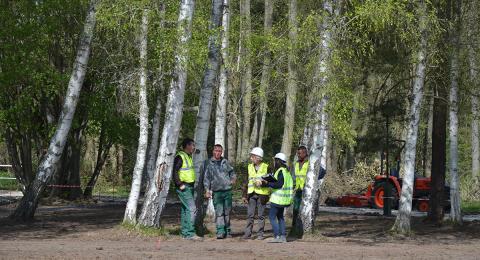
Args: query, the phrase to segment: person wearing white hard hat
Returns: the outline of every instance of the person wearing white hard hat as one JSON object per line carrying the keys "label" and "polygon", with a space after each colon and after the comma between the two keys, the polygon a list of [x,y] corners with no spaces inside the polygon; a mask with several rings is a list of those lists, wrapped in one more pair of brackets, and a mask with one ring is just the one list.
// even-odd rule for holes
{"label": "person wearing white hard hat", "polygon": [[244,184],[242,200],[246,204],[248,204],[247,215],[247,224],[245,228],[243,239],[251,239],[253,230],[255,211],[257,208],[258,222],[257,239],[261,241],[264,237],[265,218],[264,214],[267,202],[268,202],[270,190],[268,187],[261,187],[260,185],[256,185],[256,180],[260,180],[262,176],[266,175],[268,172],[268,164],[263,162],[262,162],[264,154],[263,149],[259,147],[254,147],[250,153],[250,159],[251,163],[249,163],[247,168],[248,174],[248,178]]}
{"label": "person wearing white hard hat", "polygon": [[268,181],[264,179],[256,181],[258,185],[271,188],[272,192],[270,198],[270,202],[269,219],[273,229],[274,237],[267,242],[274,243],[282,243],[287,242],[286,237],[286,231],[284,215],[284,209],[292,203],[293,195],[293,179],[286,165],[287,159],[285,153],[277,153],[274,158],[274,168],[275,172],[272,179]]}

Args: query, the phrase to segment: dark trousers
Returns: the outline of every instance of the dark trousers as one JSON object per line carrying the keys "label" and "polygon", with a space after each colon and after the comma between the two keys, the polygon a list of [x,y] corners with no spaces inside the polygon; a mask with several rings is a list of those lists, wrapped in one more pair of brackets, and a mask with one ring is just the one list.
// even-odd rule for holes
{"label": "dark trousers", "polygon": [[257,235],[259,236],[263,236],[264,232],[265,222],[265,218],[264,214],[266,206],[266,202],[261,201],[260,195],[254,194],[249,198],[248,202],[247,217],[247,225],[245,229],[245,236],[250,237],[252,234],[254,222],[255,211],[256,207],[258,211],[258,228]]}
{"label": "dark trousers", "polygon": [[271,202],[269,214],[269,219],[273,229],[274,237],[281,236],[286,236],[286,230],[284,216],[284,211],[285,207],[272,203]]}
{"label": "dark trousers", "polygon": [[294,195],[293,202],[293,211],[292,222],[292,226],[293,228],[296,224],[297,219],[299,214],[302,198],[302,190],[297,190]]}
{"label": "dark trousers", "polygon": [[213,191],[213,202],[215,210],[216,228],[216,235],[227,235],[231,233],[230,222],[230,214],[232,206],[232,193],[230,189],[225,191]]}

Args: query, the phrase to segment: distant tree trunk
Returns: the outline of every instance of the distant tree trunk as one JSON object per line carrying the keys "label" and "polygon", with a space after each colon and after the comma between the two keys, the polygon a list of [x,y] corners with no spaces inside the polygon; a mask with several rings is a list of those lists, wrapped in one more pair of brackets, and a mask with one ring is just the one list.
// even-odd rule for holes
{"label": "distant tree trunk", "polygon": [[251,27],[250,4],[250,0],[240,0],[240,32],[241,44],[243,44],[240,55],[242,56],[241,68],[241,84],[243,125],[241,135],[242,135],[240,160],[243,161],[247,159],[249,150],[249,144],[251,125],[252,99],[252,64],[251,60],[252,52],[249,42],[251,41]]}
{"label": "distant tree trunk", "polygon": [[290,158],[295,120],[295,110],[297,90],[297,57],[296,53],[297,29],[298,25],[297,18],[297,0],[289,0],[289,41],[290,46],[288,56],[288,75],[286,95],[285,121],[284,128],[283,138],[281,150],[289,158]]}
{"label": "distant tree trunk", "polygon": [[420,0],[419,2],[420,8],[420,40],[420,44],[417,55],[417,63],[412,93],[413,99],[410,106],[409,121],[404,155],[404,159],[402,162],[402,167],[405,171],[401,193],[399,211],[394,226],[391,228],[397,232],[405,234],[410,232],[410,219],[412,207],[412,202],[414,183],[414,172],[419,119],[420,115],[420,109],[423,96],[423,90],[424,86],[426,65],[427,46],[426,7],[424,1]]}
{"label": "distant tree trunk", "polygon": [[229,0],[223,0],[222,30],[221,53],[222,59],[222,63],[220,71],[220,76],[218,92],[218,96],[216,110],[215,138],[215,144],[220,144],[226,150],[226,134],[227,110],[228,88],[228,79],[229,57],[228,49],[229,47],[229,31],[230,17]]}
{"label": "distant tree trunk", "polygon": [[21,185],[23,195],[32,182],[33,178],[32,166],[31,145],[31,141],[29,135],[23,135],[20,139],[19,137],[20,143],[18,146],[16,143],[15,130],[10,128],[6,128],[5,140],[9,156],[12,166],[14,175]]}
{"label": "distant tree trunk", "polygon": [[134,168],[132,184],[124,216],[123,222],[126,223],[136,224],[136,215],[139,195],[140,195],[142,176],[144,169],[148,143],[148,115],[147,92],[147,48],[148,26],[148,20],[149,10],[145,8],[142,15],[142,20],[140,34],[140,71],[139,94],[139,113],[140,129],[136,159],[136,162]]}
{"label": "distant tree trunk", "polygon": [[194,0],[185,0],[181,2],[177,27],[179,40],[176,47],[174,75],[171,82],[166,109],[166,115],[160,145],[156,162],[156,168],[154,176],[154,180],[148,188],[142,210],[138,220],[138,225],[153,227],[159,227],[161,214],[166,202],[173,167],[173,163],[183,114],[183,108],[185,89],[187,78],[188,46],[191,36],[191,29],[194,6]]}
{"label": "distant tree trunk", "polygon": [[99,140],[98,148],[97,157],[94,169],[87,185],[84,190],[83,196],[87,199],[92,198],[94,188],[97,180],[107,160],[109,153],[110,149],[112,146],[112,142],[108,142],[106,139],[105,127],[102,123],[101,130]]}
{"label": "distant tree trunk", "polygon": [[[142,186],[146,187],[149,185],[153,178],[158,150],[160,130],[161,118],[163,101],[164,87],[164,82],[162,62],[161,60],[158,70],[158,79],[155,81],[154,86],[157,91],[156,105],[153,119],[152,124],[152,134],[150,144],[148,149],[147,158],[147,162],[146,167],[144,171],[145,175],[143,179],[147,182]],[[160,8],[160,22],[159,27],[161,31],[164,28],[165,18],[165,5],[162,1]]]}
{"label": "distant tree trunk", "polygon": [[[260,85],[259,101],[260,105],[259,114],[260,112],[260,124],[258,136],[258,146],[262,148],[265,129],[266,118],[267,108],[267,104],[268,100],[267,95],[268,88],[270,83],[272,54],[266,40],[264,53],[264,57],[262,69],[262,73]],[[265,0],[264,26],[264,36],[267,40],[272,34],[273,14],[273,4],[271,0]]]}
{"label": "distant tree trunk", "polygon": [[234,113],[232,101],[227,107],[228,114],[227,117],[227,156],[230,162],[235,163],[237,162],[237,152],[236,154],[237,148],[237,122],[236,117]]}
{"label": "distant tree trunk", "polygon": [[[479,102],[478,97],[479,93],[478,88],[478,68],[476,58],[476,54],[473,46],[471,42],[468,48],[469,64],[469,70],[472,94],[471,97],[471,101],[472,121],[471,126],[472,166],[472,175],[473,179],[477,180],[480,175],[480,159],[479,120]],[[469,38],[473,40],[474,43],[476,38],[477,39],[472,31],[473,29],[472,27],[477,25],[472,18],[470,18],[472,21],[470,27]],[[470,9],[476,13],[476,4]]]}
{"label": "distant tree trunk", "polygon": [[444,87],[442,86],[436,88],[434,98],[432,136],[432,164],[431,187],[429,203],[429,211],[427,219],[432,222],[437,224],[443,221],[444,213],[444,206],[445,196],[444,196],[446,161],[446,132],[447,112],[446,95]]}
{"label": "distant tree trunk", "polygon": [[424,163],[425,167],[424,168],[424,176],[427,177],[431,177],[432,168],[431,170],[432,162],[432,142],[433,120],[433,112],[434,100],[434,96],[432,93],[432,97],[429,99],[428,108],[428,118],[426,135],[425,142],[426,149]]}
{"label": "distant tree trunk", "polygon": [[454,18],[454,26],[452,27],[451,38],[451,47],[450,70],[451,79],[449,99],[449,158],[450,166],[449,164],[450,182],[450,193],[451,209],[450,214],[451,220],[455,223],[461,224],[462,220],[460,204],[461,204],[460,197],[460,190],[458,174],[458,82],[460,73],[459,62],[459,58],[460,44],[459,40],[460,34],[460,27],[461,1],[454,1],[455,3],[453,8]]}
{"label": "distant tree trunk", "polygon": [[114,147],[116,147],[115,151],[116,153],[115,166],[114,168],[116,172],[117,176],[116,176],[118,180],[121,180],[123,177],[123,169],[124,159],[123,146],[120,144],[118,144]]}
{"label": "distant tree trunk", "polygon": [[[221,38],[219,31],[222,21],[222,12],[223,0],[212,0],[212,8],[211,19],[209,29],[213,32],[209,37],[208,47],[209,51],[208,55],[208,59],[205,70],[202,87],[200,91],[199,112],[198,112],[194,138],[197,150],[193,155],[193,162],[195,167],[196,177],[195,185],[197,213],[196,223],[198,231],[203,228],[203,220],[206,212],[203,206],[204,200],[203,174],[200,170],[203,163],[208,157],[207,149],[207,145],[213,99],[213,91],[216,84],[220,68],[221,60],[220,44]],[[210,200],[208,204],[212,207],[209,212],[209,217],[211,220],[214,216],[213,202]]]}
{"label": "distant tree trunk", "polygon": [[69,131],[70,130],[79,96],[83,83],[90,52],[90,47],[93,36],[95,22],[96,6],[97,0],[92,0],[90,3],[84,28],[79,45],[68,87],[64,105],[62,111],[56,130],[51,140],[48,151],[40,165],[35,179],[21,200],[18,206],[10,217],[17,220],[29,220],[33,219],[38,203],[39,198],[46,185],[53,175],[53,171],[59,162],[63,152]]}

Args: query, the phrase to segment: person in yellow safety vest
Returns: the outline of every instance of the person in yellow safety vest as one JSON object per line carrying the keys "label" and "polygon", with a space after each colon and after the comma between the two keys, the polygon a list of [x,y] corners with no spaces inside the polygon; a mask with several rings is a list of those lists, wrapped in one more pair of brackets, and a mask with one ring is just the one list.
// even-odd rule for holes
{"label": "person in yellow safety vest", "polygon": [[195,234],[194,222],[196,213],[196,208],[194,198],[194,185],[196,177],[192,159],[192,155],[195,150],[195,141],[189,138],[185,138],[182,143],[182,151],[177,152],[177,154],[174,160],[172,175],[176,186],[176,191],[182,204],[181,209],[181,234],[184,239],[191,240],[201,240],[201,238]]}
{"label": "person in yellow safety vest", "polygon": [[257,240],[263,240],[264,238],[265,218],[264,213],[269,198],[270,188],[257,186],[255,181],[261,179],[261,176],[268,174],[268,164],[263,162],[262,162],[264,154],[262,148],[256,147],[250,151],[250,159],[251,163],[249,163],[247,169],[248,173],[248,177],[243,186],[243,194],[242,198],[244,203],[248,204],[247,215],[247,224],[244,232],[243,239],[252,239],[252,232],[254,223],[255,209],[258,211],[258,221]]}
{"label": "person in yellow safety vest", "polygon": [[[297,220],[299,212],[302,199],[303,189],[305,185],[306,176],[309,166],[308,151],[306,147],[302,145],[297,148],[297,156],[298,158],[296,162],[294,163],[292,171],[292,175],[295,185],[294,191],[293,206],[293,210],[292,227],[295,227]],[[294,228],[291,229],[294,230]]]}
{"label": "person in yellow safety vest", "polygon": [[274,163],[275,172],[272,178],[257,180],[257,185],[261,185],[263,187],[269,187],[273,189],[270,198],[270,202],[269,219],[273,229],[274,237],[267,242],[272,243],[283,243],[287,242],[286,237],[286,230],[284,216],[284,210],[292,203],[294,186],[292,177],[286,165],[287,158],[285,154],[281,153],[276,153]]}

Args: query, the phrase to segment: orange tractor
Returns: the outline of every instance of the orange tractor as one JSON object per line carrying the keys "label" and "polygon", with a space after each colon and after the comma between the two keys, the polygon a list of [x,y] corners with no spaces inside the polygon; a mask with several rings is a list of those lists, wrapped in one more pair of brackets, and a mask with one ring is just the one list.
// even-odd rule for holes
{"label": "orange tractor", "polygon": [[[361,207],[370,207],[379,209],[383,209],[384,205],[384,196],[386,188],[391,188],[391,196],[393,208],[398,208],[400,195],[402,188],[402,179],[395,176],[377,175],[372,183],[369,184],[367,191],[363,194],[354,194],[346,195],[333,199],[327,199],[326,204],[330,206]],[[423,212],[427,212],[429,208],[429,199],[431,178],[423,177],[415,177],[414,183],[413,200],[412,204],[413,208]],[[449,198],[449,186],[445,187],[446,198]],[[388,184],[391,187],[387,187]]]}

